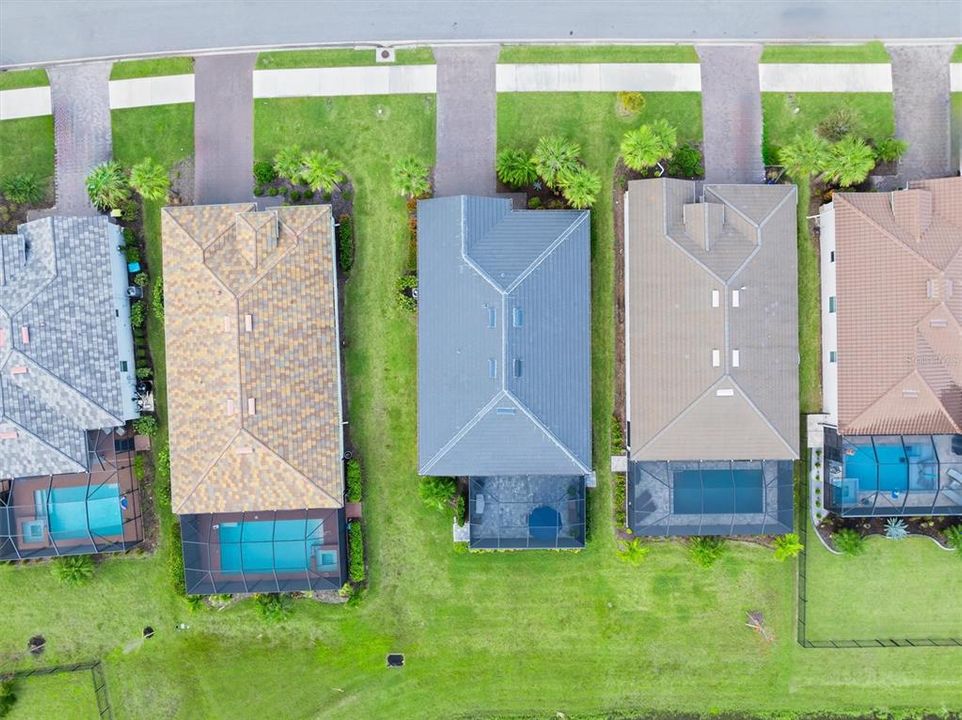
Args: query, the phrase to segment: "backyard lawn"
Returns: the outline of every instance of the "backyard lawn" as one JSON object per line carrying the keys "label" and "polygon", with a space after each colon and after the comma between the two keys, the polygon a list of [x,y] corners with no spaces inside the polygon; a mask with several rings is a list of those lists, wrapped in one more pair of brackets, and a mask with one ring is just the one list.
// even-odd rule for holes
{"label": "backyard lawn", "polygon": [[188,74],[193,73],[193,57],[164,57],[140,60],[120,61],[113,64],[110,79],[117,80],[157,76]]}
{"label": "backyard lawn", "polygon": [[74,672],[32,677],[18,680],[16,686],[17,701],[10,713],[5,716],[5,720],[38,720],[47,718],[61,720],[95,720],[100,717],[97,704],[91,670],[83,670]]}
{"label": "backyard lawn", "polygon": [[[256,69],[273,69],[352,66],[368,66],[377,64],[374,48],[361,50],[345,49],[296,50],[288,51],[276,51],[260,53],[257,58]],[[432,48],[406,48],[396,50],[395,64],[402,65],[435,63]]]}
{"label": "backyard lawn", "polygon": [[576,45],[511,45],[502,47],[499,57],[499,63],[696,63],[700,61],[693,45],[612,45],[608,46]]}
{"label": "backyard lawn", "polygon": [[[582,143],[585,162],[605,179],[593,216],[593,310],[595,450],[599,487],[591,493],[589,546],[580,552],[455,553],[448,519],[423,507],[416,491],[415,319],[394,302],[394,282],[406,266],[408,250],[405,204],[389,187],[393,160],[411,154],[434,161],[435,98],[416,96],[260,100],[255,103],[255,157],[265,160],[287,143],[328,149],[343,162],[355,186],[357,257],[346,292],[344,333],[351,439],[360,450],[366,481],[364,509],[371,589],[357,606],[331,606],[299,600],[287,622],[266,625],[248,600],[221,611],[191,610],[173,594],[163,552],[153,556],[111,559],[101,565],[91,586],[74,591],[58,587],[45,564],[0,568],[0,594],[18,599],[6,606],[0,629],[0,658],[23,652],[28,637],[41,632],[49,641],[43,664],[103,656],[116,719],[289,717],[358,718],[538,717],[671,711],[800,713],[958,707],[959,649],[826,651],[802,650],[794,640],[795,568],[758,545],[730,543],[727,553],[711,571],[694,566],[681,543],[655,543],[643,567],[631,567],[617,559],[610,509],[611,478],[606,469],[613,386],[613,245],[611,177],[621,133],[638,122],[617,118],[612,93],[499,96],[499,144],[532,146],[540,134],[559,131]],[[646,118],[669,116],[685,140],[700,138],[699,96],[647,94]],[[761,611],[776,640],[769,645],[744,625],[749,610]],[[129,162],[137,156],[135,138],[115,138]],[[404,669],[386,669],[385,653],[405,652]],[[158,633],[144,642],[140,630],[149,623]]]}
{"label": "backyard lawn", "polygon": [[795,44],[777,45],[769,45],[764,48],[760,61],[764,63],[890,63],[890,57],[882,42],[874,41],[869,43],[854,45],[799,45]]}

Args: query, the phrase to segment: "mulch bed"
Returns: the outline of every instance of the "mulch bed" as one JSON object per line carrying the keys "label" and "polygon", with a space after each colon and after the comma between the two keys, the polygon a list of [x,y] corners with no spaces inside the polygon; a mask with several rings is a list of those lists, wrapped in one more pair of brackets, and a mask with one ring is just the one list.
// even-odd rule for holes
{"label": "mulch bed", "polygon": [[[872,535],[885,535],[885,525],[886,517],[844,518],[834,514],[829,514],[817,527],[819,534],[834,549],[834,543],[831,536],[843,529],[850,529],[854,530],[864,537]],[[949,548],[944,531],[948,528],[961,522],[958,517],[935,516],[937,517],[906,517],[900,518],[906,523],[908,534],[913,535],[923,535],[933,538],[943,547]]]}

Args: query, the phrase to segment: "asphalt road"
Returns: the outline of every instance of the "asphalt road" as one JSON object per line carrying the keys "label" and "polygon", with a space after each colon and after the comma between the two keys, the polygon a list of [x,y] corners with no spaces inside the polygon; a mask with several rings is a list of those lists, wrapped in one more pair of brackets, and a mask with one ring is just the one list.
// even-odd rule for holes
{"label": "asphalt road", "polygon": [[777,40],[948,39],[962,36],[962,4],[957,0],[651,0],[464,0],[271,0],[0,0],[0,67],[139,55],[288,46],[422,42],[619,40],[624,41],[758,41]]}

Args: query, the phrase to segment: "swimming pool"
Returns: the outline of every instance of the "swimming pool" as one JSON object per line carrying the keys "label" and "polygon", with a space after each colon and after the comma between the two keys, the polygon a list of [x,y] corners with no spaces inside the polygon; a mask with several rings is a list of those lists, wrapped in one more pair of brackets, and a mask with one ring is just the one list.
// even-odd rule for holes
{"label": "swimming pool", "polygon": [[332,572],[338,569],[337,552],[320,548],[324,543],[324,522],[320,519],[308,519],[305,524],[304,520],[247,521],[232,523],[221,523],[219,529],[221,573],[270,573],[274,571],[290,572],[305,571],[309,569],[319,572]]}
{"label": "swimming pool", "polygon": [[762,469],[702,469],[677,471],[672,473],[673,503],[673,513],[682,515],[707,514],[757,514],[763,512],[763,489],[764,481]]}
{"label": "swimming pool", "polygon": [[54,540],[84,538],[88,536],[88,527],[90,533],[103,536],[114,536],[121,535],[123,531],[123,521],[119,486],[115,484],[106,484],[89,491],[85,486],[50,489],[48,499],[45,491],[36,491],[42,495],[35,498],[45,510],[50,533]]}

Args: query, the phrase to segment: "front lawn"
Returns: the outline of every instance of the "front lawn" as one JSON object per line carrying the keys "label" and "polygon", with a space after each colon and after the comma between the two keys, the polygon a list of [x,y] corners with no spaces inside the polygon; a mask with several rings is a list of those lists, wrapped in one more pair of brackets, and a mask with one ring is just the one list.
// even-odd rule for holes
{"label": "front lawn", "polygon": [[194,70],[193,57],[164,57],[139,60],[119,61],[113,64],[111,73],[110,80],[118,80],[157,76],[191,74]]}
{"label": "front lawn", "polygon": [[17,174],[26,173],[33,174],[51,186],[54,173],[54,141],[53,118],[49,115],[44,116],[5,120],[0,121],[0,181]]}
{"label": "front lawn", "polygon": [[36,720],[47,718],[61,720],[95,720],[100,717],[93,682],[91,670],[82,670],[48,675],[37,675],[17,681],[16,686],[17,701],[9,715],[5,715],[5,720]]}
{"label": "front lawn", "polygon": [[699,59],[693,45],[543,45],[509,45],[502,47],[499,57],[498,63],[698,63]]}
{"label": "front lawn", "polygon": [[[361,50],[347,49],[325,49],[260,52],[257,59],[255,69],[275,69],[356,66],[369,66],[378,64],[374,48]],[[396,60],[394,64],[402,65],[421,64],[434,64],[433,50],[429,47],[397,49],[395,54]]]}
{"label": "front lawn", "polygon": [[0,91],[42,86],[49,85],[48,77],[45,69],[37,68],[38,69],[4,71],[0,72]]}
{"label": "front lawn", "polygon": [[874,41],[858,45],[798,45],[790,44],[765,46],[760,61],[766,63],[890,63],[890,57],[882,42]]}
{"label": "front lawn", "polygon": [[111,112],[114,157],[127,167],[149,156],[170,168],[193,154],[194,108],[193,103],[186,103],[115,110]]}
{"label": "front lawn", "polygon": [[962,556],[940,549],[928,538],[913,536],[896,542],[876,535],[866,539],[864,555],[853,557],[835,555],[826,550],[810,526],[807,559],[807,639],[812,640],[863,640],[896,638],[925,639],[962,638],[962,612],[958,606],[962,594]]}

